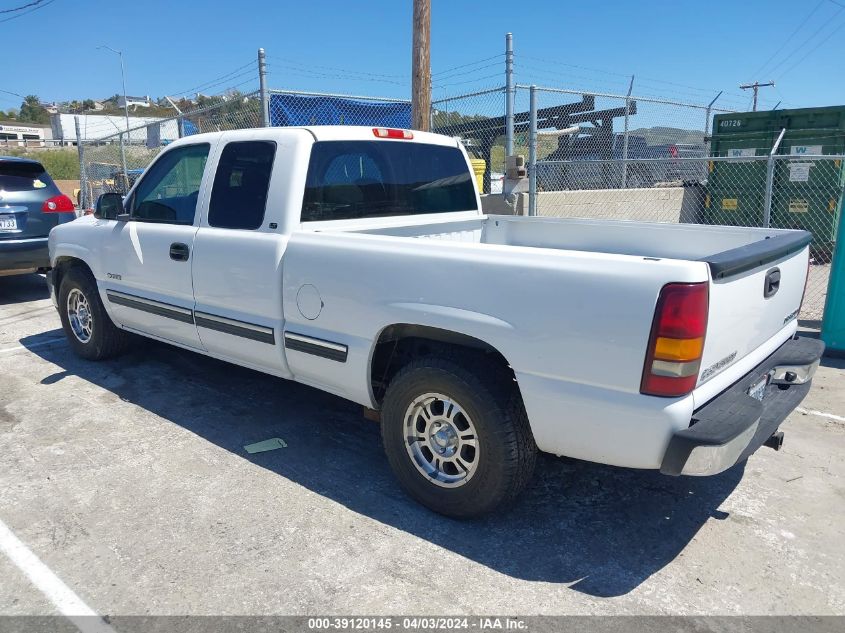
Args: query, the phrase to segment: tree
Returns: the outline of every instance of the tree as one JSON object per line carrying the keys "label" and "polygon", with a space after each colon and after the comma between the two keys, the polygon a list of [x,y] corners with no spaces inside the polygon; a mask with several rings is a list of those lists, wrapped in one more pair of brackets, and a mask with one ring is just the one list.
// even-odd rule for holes
{"label": "tree", "polygon": [[94,100],[90,99],[86,99],[82,102],[82,106],[84,110],[92,110],[96,107],[95,106]]}
{"label": "tree", "polygon": [[41,106],[39,98],[34,95],[27,95],[21,105],[18,116],[18,120],[22,122],[45,124],[49,123],[50,118],[48,112]]}

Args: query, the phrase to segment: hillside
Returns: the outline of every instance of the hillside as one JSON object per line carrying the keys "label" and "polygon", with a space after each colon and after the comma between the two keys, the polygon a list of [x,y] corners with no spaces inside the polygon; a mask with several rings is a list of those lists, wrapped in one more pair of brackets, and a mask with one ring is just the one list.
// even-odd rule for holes
{"label": "hillside", "polygon": [[703,144],[703,130],[693,130],[669,127],[657,126],[649,128],[639,128],[630,130],[630,134],[644,137],[648,145],[681,144]]}

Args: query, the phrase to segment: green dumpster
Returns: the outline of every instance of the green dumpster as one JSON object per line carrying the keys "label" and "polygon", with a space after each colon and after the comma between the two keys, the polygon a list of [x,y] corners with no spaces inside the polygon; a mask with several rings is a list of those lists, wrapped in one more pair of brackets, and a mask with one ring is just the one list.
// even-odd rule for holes
{"label": "green dumpster", "polygon": [[811,245],[811,253],[816,262],[823,264],[830,263],[835,243],[835,234],[841,209],[842,199],[841,188],[823,187],[819,188],[807,187],[796,188],[774,194],[772,202],[771,225],[776,228],[799,229],[807,230],[813,234],[813,241]]}
{"label": "green dumpster", "polygon": [[[760,226],[763,221],[763,205],[766,177],[766,161],[761,159],[755,160],[742,160],[747,157],[763,157],[768,155],[774,142],[771,132],[746,131],[748,126],[743,113],[726,118],[721,114],[714,119],[714,129],[724,128],[730,131],[713,134],[711,144],[711,156],[728,158],[721,161],[710,161],[708,166],[707,193],[705,197],[704,222],[708,224],[715,224]],[[757,120],[751,118],[755,128]],[[744,133],[738,133],[735,129],[741,129]]]}
{"label": "green dumpster", "polygon": [[708,186],[704,201],[704,223],[718,225],[741,226],[762,226],[763,210],[764,192],[739,186],[712,187]]}
{"label": "green dumpster", "polygon": [[[818,260],[830,261],[845,182],[845,167],[840,160],[801,160],[802,155],[828,155],[845,153],[845,106],[723,114],[714,116],[711,155],[738,158],[744,156],[768,156],[781,130],[786,130],[778,150],[778,155],[791,155],[790,159],[780,159],[775,162],[770,223],[773,228],[802,228],[814,233],[813,251]],[[746,219],[750,225],[759,225],[763,220],[767,165],[765,160],[752,161],[711,161],[708,183],[711,205],[705,208],[705,222],[739,224]],[[729,198],[732,189],[736,194],[739,213],[725,215],[723,205],[714,204],[712,200]],[[752,212],[759,207],[759,215]]]}

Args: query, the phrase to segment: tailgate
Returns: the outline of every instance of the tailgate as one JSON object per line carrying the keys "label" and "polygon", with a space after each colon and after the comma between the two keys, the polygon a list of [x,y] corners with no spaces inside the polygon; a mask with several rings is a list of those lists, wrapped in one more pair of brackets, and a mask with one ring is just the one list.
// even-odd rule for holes
{"label": "tailgate", "polygon": [[808,272],[810,234],[803,231],[790,231],[706,259],[711,273],[708,323],[698,385],[705,383],[779,334],[785,340],[784,328],[797,319]]}

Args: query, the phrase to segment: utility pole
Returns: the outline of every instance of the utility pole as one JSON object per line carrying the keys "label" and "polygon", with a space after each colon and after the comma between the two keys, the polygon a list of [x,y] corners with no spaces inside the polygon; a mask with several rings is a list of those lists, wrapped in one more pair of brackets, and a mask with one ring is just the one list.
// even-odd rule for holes
{"label": "utility pole", "polygon": [[506,159],[513,154],[514,126],[515,89],[513,79],[513,42],[512,33],[506,33],[506,51],[505,55],[506,67],[506,134],[505,155]]}
{"label": "utility pole", "polygon": [[760,83],[756,81],[752,84],[744,84],[739,86],[739,88],[744,90],[749,89],[753,89],[753,111],[757,112],[758,92],[759,88],[764,87],[774,87],[776,82],[772,81],[764,83]]}
{"label": "utility pole", "polygon": [[412,128],[423,131],[430,131],[431,103],[430,44],[430,0],[413,0],[412,72],[412,105],[411,124]]}
{"label": "utility pole", "polygon": [[261,107],[262,111],[262,127],[270,127],[269,94],[267,89],[266,78],[267,74],[265,49],[259,47],[258,52],[258,58],[259,80]]}

